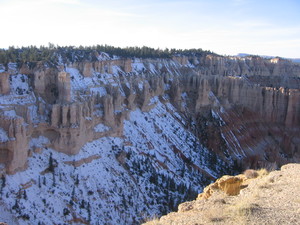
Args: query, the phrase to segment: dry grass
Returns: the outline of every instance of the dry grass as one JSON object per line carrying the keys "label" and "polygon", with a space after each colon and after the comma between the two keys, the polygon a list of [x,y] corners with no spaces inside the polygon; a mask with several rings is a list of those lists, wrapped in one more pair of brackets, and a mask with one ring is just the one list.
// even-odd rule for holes
{"label": "dry grass", "polygon": [[229,216],[230,214],[230,219],[233,220],[234,223],[239,224],[248,224],[248,222],[252,219],[250,218],[256,214],[260,209],[259,205],[255,203],[253,203],[253,199],[247,198],[244,199],[238,203],[229,207],[228,212]]}
{"label": "dry grass", "polygon": [[221,208],[217,208],[219,209],[213,209],[205,211],[203,215],[205,216],[208,221],[208,222],[215,223],[221,222],[225,221],[226,217],[226,216],[223,209]]}
{"label": "dry grass", "polygon": [[149,225],[160,225],[159,221],[159,217],[156,215],[154,215],[154,216],[150,218],[146,218],[144,222],[145,223],[147,223]]}
{"label": "dry grass", "polygon": [[263,177],[268,175],[269,173],[269,171],[267,169],[263,168],[257,171],[259,177]]}
{"label": "dry grass", "polygon": [[220,195],[210,203],[210,206],[205,207],[205,208],[202,213],[202,216],[204,220],[203,222],[206,221],[206,223],[214,223],[212,224],[220,223],[224,223],[225,219],[226,221],[227,214],[225,210],[224,210],[226,206],[226,202],[222,196]]}
{"label": "dry grass", "polygon": [[264,184],[260,184],[258,187],[261,189],[268,189],[272,186],[267,183],[262,183]]}

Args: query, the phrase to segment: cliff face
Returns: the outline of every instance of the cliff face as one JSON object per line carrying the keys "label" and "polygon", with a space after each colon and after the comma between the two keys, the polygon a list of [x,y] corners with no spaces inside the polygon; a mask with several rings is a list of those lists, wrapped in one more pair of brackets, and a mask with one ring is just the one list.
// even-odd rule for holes
{"label": "cliff face", "polygon": [[[117,172],[112,168],[104,167],[111,174],[124,173],[136,180],[131,185],[150,182],[148,191],[161,190],[162,186],[157,185],[166,178],[158,170],[163,170],[175,176],[167,184],[172,192],[177,186],[184,190],[195,184],[195,180],[189,178],[197,175],[198,188],[224,171],[235,171],[240,169],[276,166],[289,162],[297,162],[300,158],[300,93],[299,88],[300,66],[279,58],[267,59],[256,57],[239,58],[210,55],[200,56],[176,56],[171,59],[115,59],[101,53],[97,61],[66,62],[52,68],[41,62],[32,67],[9,64],[5,72],[1,72],[0,85],[0,155],[1,173],[13,174],[27,168],[28,163],[35,155],[50,149],[66,154],[63,158],[74,156],[73,163],[69,157],[68,165],[81,165],[85,162],[96,162],[108,158],[116,161],[124,170]],[[111,149],[103,159],[97,153],[77,159],[86,146],[99,144],[99,139],[108,138],[115,138],[102,152]],[[195,190],[189,190],[190,196],[176,193],[176,201],[166,204],[170,192],[163,195],[162,201],[155,204],[163,209],[145,209],[148,214],[161,212],[176,208],[178,202],[191,197]],[[149,172],[147,180],[141,180],[140,174],[144,173],[143,169]],[[148,201],[143,202],[142,197],[137,194],[136,198],[144,204],[154,205]],[[182,185],[180,179],[186,176],[186,180]],[[102,194],[98,186],[94,190]],[[127,214],[115,208],[121,215]],[[139,127],[139,120],[144,120]],[[141,215],[134,219],[141,220]],[[159,122],[164,122],[164,128]],[[116,156],[111,159],[111,153]]]}
{"label": "cliff face", "polygon": [[[87,142],[94,139],[92,127],[101,122],[116,128],[116,133],[122,133],[119,128],[122,121],[128,114],[127,110],[131,110],[140,107],[144,112],[151,109],[150,99],[155,96],[170,95],[172,102],[180,112],[188,113],[195,120],[197,115],[210,109],[226,123],[220,129],[224,140],[232,152],[237,151],[241,157],[257,157],[261,160],[266,156],[262,153],[257,156],[258,152],[265,152],[267,148],[269,152],[283,152],[292,158],[298,151],[299,138],[297,134],[300,123],[300,98],[299,89],[290,89],[298,86],[290,80],[297,81],[300,73],[299,66],[278,58],[268,60],[258,57],[235,58],[207,55],[198,57],[175,57],[171,60],[153,60],[109,59],[93,62],[80,62],[72,63],[68,66],[67,72],[61,71],[65,67],[51,68],[44,68],[40,62],[33,70],[24,65],[18,70],[28,75],[28,81],[32,79],[33,93],[38,99],[33,100],[32,105],[38,103],[38,115],[44,118],[45,123],[35,125],[30,123],[35,119],[30,117],[30,110],[24,106],[16,107],[17,115],[23,117],[24,111],[28,111],[24,118],[29,125],[27,131],[27,138],[34,133],[50,135],[52,146],[59,151],[70,154],[77,154],[80,148]],[[18,73],[15,68],[1,73],[1,95],[8,95],[10,90],[9,79],[9,73],[14,74]],[[110,93],[104,96],[98,91],[91,92],[91,90],[80,87],[80,80],[86,78],[97,84],[93,89],[101,88]],[[110,84],[105,80],[95,80],[94,74],[118,74],[119,78],[108,77]],[[1,160],[9,165],[15,161],[14,152],[9,158]],[[95,106],[101,106],[103,116],[95,116]],[[13,173],[19,167],[10,165],[8,172]],[[19,158],[21,167],[23,169],[26,156]],[[84,77],[76,78],[68,72],[80,74]],[[110,86],[121,82],[121,86],[117,89]],[[235,121],[239,121],[241,129],[234,126]],[[265,133],[261,135],[251,134],[259,131]],[[254,149],[255,156],[247,154]],[[134,74],[128,78],[124,74]],[[187,95],[186,101],[181,97]],[[265,128],[261,128],[261,124],[265,124]],[[244,75],[242,76],[227,76],[229,75]],[[29,151],[23,147],[23,152]],[[286,85],[280,88],[281,83]],[[85,98],[87,94],[92,97]],[[277,144],[273,147],[278,142],[286,144]],[[213,150],[218,151],[215,146]],[[187,105],[183,107],[185,101]]]}
{"label": "cliff face", "polygon": [[265,59],[261,57],[256,56],[240,57],[227,57],[211,55],[206,55],[201,57],[190,57],[189,61],[199,69],[199,73],[205,75],[220,75],[233,76],[237,75],[260,76],[278,76],[299,77],[300,70],[299,65],[293,63],[287,60],[279,58]]}
{"label": "cliff face", "polygon": [[[207,143],[207,147],[219,153],[233,155],[240,159],[244,168],[264,166],[267,163],[271,163],[275,162],[280,165],[289,161],[299,160],[299,136],[298,134],[300,122],[300,94],[299,89],[265,87],[248,81],[241,77],[207,76],[191,76],[174,83],[172,90],[177,90],[177,93],[173,94],[173,101],[176,106],[183,104],[178,101],[184,93],[187,95],[187,108],[178,107],[183,113],[188,108],[190,114],[193,120],[197,123],[195,131],[203,141]],[[225,151],[226,146],[230,153]]]}

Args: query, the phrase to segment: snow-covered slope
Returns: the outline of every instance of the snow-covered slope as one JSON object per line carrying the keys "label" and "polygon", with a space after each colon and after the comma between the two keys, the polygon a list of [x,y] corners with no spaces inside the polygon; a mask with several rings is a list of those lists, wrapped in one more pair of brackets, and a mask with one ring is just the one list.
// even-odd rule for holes
{"label": "snow-covered slope", "polygon": [[[198,138],[188,129],[189,125],[183,115],[177,112],[176,108],[170,103],[168,95],[156,96],[149,100],[149,110],[144,112],[138,107],[129,113],[126,119],[122,122],[124,126],[122,136],[108,133],[114,128],[100,123],[93,127],[93,131],[103,137],[87,143],[80,149],[79,154],[70,156],[50,148],[51,140],[37,133],[33,136],[29,136],[29,155],[27,169],[12,175],[5,175],[0,182],[1,199],[0,208],[0,221],[5,221],[12,224],[137,224],[151,217],[164,214],[175,209],[179,203],[194,198],[210,180],[218,176],[229,169],[227,164],[222,161],[201,145]],[[132,73],[125,74],[119,66],[113,66],[111,73],[93,72],[91,77],[83,76],[79,70],[73,67],[66,67],[66,72],[70,73],[71,85],[71,100],[81,102],[92,94],[101,97],[108,95],[112,86],[120,92],[121,96],[125,96],[124,87],[121,82],[134,91],[132,80],[136,80],[138,92],[143,92],[146,81],[144,73],[147,69],[152,75],[159,76],[161,67],[174,76],[180,75],[180,63],[168,60],[161,60],[154,63],[150,61],[143,62],[136,58],[132,63]],[[35,126],[49,121],[48,106],[42,109],[46,112],[42,116],[39,112],[38,102],[46,103],[41,97],[37,98],[30,86],[29,76],[21,74],[11,75],[11,90],[9,95],[4,95],[0,97],[1,106],[5,116],[18,117],[22,111],[10,106],[15,103],[27,108],[31,120]],[[95,105],[94,117],[100,117],[104,116],[103,105]],[[0,127],[1,141],[6,142],[8,138],[5,130]],[[115,114],[128,110],[122,104],[119,109],[114,111]],[[90,116],[85,120],[93,120]],[[170,87],[165,84],[165,90]]]}
{"label": "snow-covered slope", "polygon": [[[174,107],[169,103],[164,104],[157,97],[151,101],[156,105],[150,112],[141,112],[140,108],[130,113],[129,119],[124,121],[124,137],[104,137],[86,144],[80,151],[78,155],[70,156],[45,148],[39,153],[35,153],[29,158],[28,169],[13,175],[7,175],[5,184],[1,190],[2,202],[1,209],[7,208],[11,210],[11,215],[17,218],[19,224],[60,224],[65,223],[118,224],[136,224],[145,219],[176,208],[177,204],[193,197],[200,192],[204,184],[207,184],[209,177],[216,177],[220,171],[216,164],[209,165],[210,156],[209,152],[198,144],[196,137],[185,128],[185,122],[175,111]],[[31,139],[31,146],[43,146],[48,143],[45,137]],[[100,125],[96,128],[109,129]],[[0,219],[7,220],[6,214]],[[50,164],[54,166],[52,172]]]}

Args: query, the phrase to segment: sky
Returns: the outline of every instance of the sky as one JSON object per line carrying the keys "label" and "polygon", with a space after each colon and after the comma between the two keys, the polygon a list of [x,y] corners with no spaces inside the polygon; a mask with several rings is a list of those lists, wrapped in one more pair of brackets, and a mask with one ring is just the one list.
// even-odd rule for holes
{"label": "sky", "polygon": [[106,44],[118,47],[135,46],[147,46],[155,48],[200,48],[224,55],[234,55],[241,53],[260,55],[278,56],[292,58],[300,58],[300,0],[294,0],[165,0],[61,0],[0,0],[0,27],[1,33],[0,48],[17,47],[33,45],[38,46],[50,43],[62,46],[70,45],[77,46],[85,46]]}

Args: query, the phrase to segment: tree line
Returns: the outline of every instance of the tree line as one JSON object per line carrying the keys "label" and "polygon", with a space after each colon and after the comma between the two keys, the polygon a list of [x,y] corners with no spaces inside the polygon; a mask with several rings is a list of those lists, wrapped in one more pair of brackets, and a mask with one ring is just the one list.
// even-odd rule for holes
{"label": "tree line", "polygon": [[149,58],[170,58],[175,55],[184,55],[189,56],[193,55],[198,56],[209,54],[214,54],[213,52],[200,49],[177,49],[173,48],[169,49],[168,48],[162,49],[157,48],[157,49],[145,46],[141,47],[129,47],[121,48],[108,45],[82,46],[77,47],[73,46],[60,46],[49,43],[48,46],[42,46],[38,47],[34,46],[22,47],[20,48],[12,46],[7,49],[0,49],[0,64],[6,64],[10,62],[15,63],[21,63],[42,61],[46,61],[56,63],[60,60],[66,60],[72,62],[86,60],[93,61],[97,61],[97,53],[104,52],[112,56],[126,57]]}

